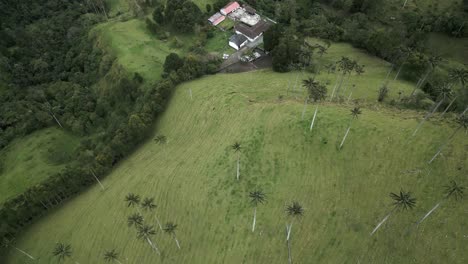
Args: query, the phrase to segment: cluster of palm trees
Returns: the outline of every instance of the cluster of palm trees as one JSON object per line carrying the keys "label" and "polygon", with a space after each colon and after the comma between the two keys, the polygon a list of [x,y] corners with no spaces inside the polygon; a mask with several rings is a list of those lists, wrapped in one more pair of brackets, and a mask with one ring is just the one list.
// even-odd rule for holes
{"label": "cluster of palm trees", "polygon": [[[294,219],[303,216],[304,212],[304,209],[300,203],[294,201],[286,207],[286,213],[290,218],[290,223],[286,225],[286,238],[288,249],[288,259],[289,263],[292,263],[291,244],[291,234],[293,222]],[[249,193],[249,197],[252,204],[254,208],[252,231],[253,232],[255,231],[257,215],[257,209],[258,205],[266,202],[266,196],[264,192],[260,190],[256,190]]]}
{"label": "cluster of palm trees", "polygon": [[164,227],[161,224],[157,215],[155,211],[157,207],[154,198],[150,197],[145,198],[141,200],[139,195],[132,193],[128,193],[125,198],[125,201],[128,207],[137,209],[137,212],[130,215],[127,219],[127,223],[129,227],[134,227],[137,232],[137,237],[142,240],[146,241],[155,252],[160,255],[160,251],[156,244],[152,238],[156,233],[154,226],[146,222],[151,222],[145,220],[140,210],[140,208],[148,212],[151,212],[155,220],[158,225],[160,230],[172,236],[179,250],[180,248],[180,243],[176,235],[177,224],[171,222],[167,222]]}
{"label": "cluster of palm trees", "polygon": [[[335,97],[340,98],[341,93],[345,94],[348,87],[348,83],[352,73],[357,73],[355,74],[360,75],[364,73],[364,65],[360,65],[357,61],[351,59],[348,57],[344,56],[334,64],[337,66],[328,68],[333,69],[339,72],[341,72],[341,76],[337,74],[335,84],[330,97],[331,102]],[[348,99],[352,96],[352,91],[351,89]],[[344,88],[342,92],[343,86]]]}

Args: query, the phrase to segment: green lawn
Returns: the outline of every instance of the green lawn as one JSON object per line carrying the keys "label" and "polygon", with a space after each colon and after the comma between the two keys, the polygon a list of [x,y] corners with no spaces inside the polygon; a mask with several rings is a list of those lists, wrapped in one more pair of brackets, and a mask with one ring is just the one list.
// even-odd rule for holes
{"label": "green lawn", "polygon": [[78,138],[55,128],[48,128],[36,132],[28,136],[16,140],[9,144],[8,147],[0,151],[0,167],[4,167],[0,172],[0,203],[14,195],[22,192],[31,186],[40,182],[52,174],[60,171],[65,165],[61,163],[70,162],[69,157],[78,143]]}
{"label": "green lawn", "polygon": [[[425,125],[416,138],[408,142],[408,138],[423,114],[411,111],[396,111],[371,102],[363,108],[363,114],[354,123],[344,148],[338,152],[337,147],[349,121],[351,105],[321,104],[315,129],[311,134],[308,130],[314,107],[309,105],[304,121],[300,119],[303,103],[290,97],[278,102],[278,94],[284,94],[288,81],[295,78],[296,73],[280,74],[269,71],[259,71],[240,74],[214,75],[181,85],[176,90],[167,110],[156,124],[155,135],[165,135],[169,142],[165,145],[158,145],[151,139],[117,167],[103,182],[107,189],[103,192],[95,186],[43,218],[24,232],[16,245],[40,259],[35,263],[56,264],[50,253],[57,241],[71,243],[75,260],[81,263],[101,263],[105,250],[115,248],[120,254],[122,263],[287,263],[287,248],[285,242],[285,205],[295,199],[305,206],[305,216],[293,224],[292,253],[297,263],[466,263],[468,256],[466,209],[466,201],[445,203],[416,230],[406,234],[406,229],[435,204],[443,195],[443,186],[454,179],[466,186],[466,138],[462,132],[431,167],[426,162],[453,129],[454,125],[436,118]],[[124,205],[124,196],[130,192],[155,197],[158,206],[156,212],[161,222],[173,221],[179,225],[177,233],[182,249],[178,250],[170,236],[158,230],[154,239],[163,253],[160,258],[144,241],[138,241],[134,229],[127,227],[127,216],[137,210]],[[418,200],[415,210],[395,213],[373,238],[368,234],[392,207],[388,192],[398,192],[401,188],[411,191]],[[268,194],[268,203],[259,207],[256,233],[251,233],[252,208],[247,197],[248,192],[260,187]],[[240,182],[235,179],[235,155],[229,146],[239,140],[242,145]],[[5,263],[22,263],[26,258],[12,251]],[[144,213],[145,221],[155,226],[154,213]],[[368,61],[375,69],[375,74],[380,76],[377,59]],[[336,54],[348,46],[336,45]],[[188,95],[188,87],[193,90],[193,101]]]}

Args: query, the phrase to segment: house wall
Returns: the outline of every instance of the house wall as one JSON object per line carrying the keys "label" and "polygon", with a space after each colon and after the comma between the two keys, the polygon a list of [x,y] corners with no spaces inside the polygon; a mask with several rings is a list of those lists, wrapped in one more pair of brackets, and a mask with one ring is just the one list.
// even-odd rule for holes
{"label": "house wall", "polygon": [[229,46],[230,46],[235,49],[238,50],[239,50],[239,48],[235,43],[231,42],[229,42]]}

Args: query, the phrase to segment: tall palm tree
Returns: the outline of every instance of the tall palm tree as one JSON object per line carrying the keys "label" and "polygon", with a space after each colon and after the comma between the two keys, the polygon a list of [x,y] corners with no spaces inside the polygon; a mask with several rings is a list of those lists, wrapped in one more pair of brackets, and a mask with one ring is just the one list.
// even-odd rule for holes
{"label": "tall palm tree", "polygon": [[468,128],[468,115],[467,117],[464,113],[457,118],[457,122],[459,125],[449,137],[445,143],[439,147],[439,148],[435,155],[429,160],[428,164],[431,164],[441,152],[452,140],[459,131],[463,128],[465,129],[465,132]]}
{"label": "tall palm tree", "polygon": [[156,233],[153,226],[147,225],[143,225],[138,227],[137,237],[140,239],[146,240],[151,247],[160,255],[160,252],[155,243],[151,240],[151,236],[155,235]]}
{"label": "tall palm tree", "polygon": [[293,263],[292,262],[291,246],[290,241],[290,237],[294,218],[298,218],[303,216],[304,212],[304,210],[302,206],[297,202],[293,202],[293,203],[287,206],[286,211],[287,215],[291,217],[291,221],[289,225],[286,225],[287,235],[288,255],[288,260],[289,264]]}
{"label": "tall palm tree", "polygon": [[414,95],[415,92],[417,88],[419,88],[423,87],[427,79],[430,75],[437,67],[443,60],[443,59],[441,56],[437,55],[434,54],[429,57],[428,62],[429,66],[425,73],[418,84],[416,88],[416,89],[414,89],[411,95]]}
{"label": "tall palm tree", "polygon": [[424,123],[437,111],[440,106],[447,98],[451,98],[453,94],[453,92],[450,84],[446,84],[439,88],[439,93],[438,97],[439,101],[434,107],[433,110],[426,114],[425,118],[420,122],[415,130],[411,136],[415,136]]}
{"label": "tall palm tree", "polygon": [[180,244],[176,236],[175,232],[177,228],[177,224],[171,223],[173,222],[169,222],[165,224],[164,231],[168,234],[172,235],[176,243],[178,248],[181,249]]}
{"label": "tall palm tree", "polygon": [[442,200],[435,205],[429,212],[424,215],[424,217],[419,220],[417,224],[418,226],[430,215],[445,201],[451,197],[453,197],[457,200],[463,198],[464,192],[464,187],[459,185],[454,181],[451,181],[449,185],[445,186],[445,194]]}
{"label": "tall palm tree", "polygon": [[139,213],[141,214],[141,213],[138,207],[140,203],[141,200],[139,195],[133,194],[134,193],[129,193],[125,198],[125,202],[127,203],[127,207],[136,207]]}
{"label": "tall palm tree", "polygon": [[80,264],[77,261],[73,260],[72,255],[71,245],[69,244],[57,243],[54,249],[53,254],[53,255],[59,259],[59,261],[62,261],[68,258],[72,259],[76,264]]}
{"label": "tall palm tree", "polygon": [[[326,86],[321,84],[313,78],[309,78],[304,80],[303,81],[303,85],[307,90],[307,95],[305,102],[304,108],[302,114],[302,119],[304,118],[304,114],[307,106],[308,99],[311,98],[316,102],[325,99],[327,92]],[[314,114],[314,116],[311,123],[310,130],[311,131],[312,131],[315,121],[318,110],[318,106],[317,104]]]}
{"label": "tall palm tree", "polygon": [[254,215],[252,228],[252,232],[254,232],[256,223],[256,216],[257,208],[258,204],[263,204],[265,201],[266,197],[264,193],[260,190],[257,190],[249,193],[249,197],[251,200],[251,202],[254,206]]}
{"label": "tall palm tree", "polygon": [[5,237],[4,237],[2,242],[1,245],[2,247],[6,249],[6,248],[10,248],[10,247],[18,251],[19,252],[32,260],[35,260],[35,258],[31,255],[25,251],[18,248],[13,245],[14,243],[13,239],[9,240]]}
{"label": "tall palm tree", "polygon": [[133,226],[137,228],[142,225],[143,225],[143,219],[142,215],[138,213],[135,213],[131,215],[127,218],[127,223],[129,227],[131,227]]}
{"label": "tall palm tree", "polygon": [[390,193],[390,196],[393,201],[394,208],[390,211],[390,213],[386,215],[382,221],[376,226],[370,234],[371,236],[380,228],[382,224],[386,222],[387,220],[395,210],[400,209],[404,210],[411,209],[415,206],[416,202],[416,199],[412,196],[410,192],[406,192],[402,190],[397,194],[398,193]]}
{"label": "tall palm tree", "polygon": [[231,147],[237,155],[237,180],[239,180],[240,176],[240,158],[241,148],[241,144],[239,142],[235,142]]}
{"label": "tall palm tree", "polygon": [[123,263],[118,260],[118,254],[115,249],[111,249],[113,250],[109,250],[104,253],[104,260],[107,262],[115,262],[119,264],[121,264]]}
{"label": "tall palm tree", "polygon": [[354,107],[351,111],[351,115],[352,117],[349,123],[349,125],[345,134],[339,147],[340,150],[344,144],[345,141],[347,137],[351,127],[352,123],[353,120],[358,118],[359,116],[362,112],[360,109],[360,107]]}
{"label": "tall palm tree", "polygon": [[[467,70],[463,68],[460,68],[456,69],[451,69],[449,72],[449,80],[456,83],[457,82],[459,82],[461,86],[462,89],[460,90],[464,91],[466,82],[468,82],[468,70]],[[457,98],[457,96],[455,96],[449,104],[441,115],[442,116],[444,116],[446,113],[451,107],[456,100]]]}
{"label": "tall palm tree", "polygon": [[[154,202],[154,198],[145,198],[141,204],[141,206],[144,210],[148,211],[152,211],[156,209],[157,207],[155,203]],[[155,218],[159,226],[161,231],[163,230],[162,226],[155,212]]]}
{"label": "tall palm tree", "polygon": [[345,78],[348,74],[348,79],[351,74],[351,73],[354,69],[354,68],[357,63],[347,57],[343,57],[338,61],[336,62],[337,64],[338,71],[342,72],[340,82],[336,84],[332,92],[330,100],[331,101],[333,100],[335,93],[335,89],[336,91],[336,95],[339,95],[342,86],[345,80]]}

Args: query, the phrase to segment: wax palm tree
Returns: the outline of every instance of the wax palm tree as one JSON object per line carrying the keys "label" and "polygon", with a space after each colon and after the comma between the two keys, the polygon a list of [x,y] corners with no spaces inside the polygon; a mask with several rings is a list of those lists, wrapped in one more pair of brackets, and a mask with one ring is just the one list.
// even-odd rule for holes
{"label": "wax palm tree", "polygon": [[424,217],[419,220],[417,224],[418,226],[429,216],[445,201],[452,197],[453,197],[457,200],[463,198],[464,192],[464,187],[457,184],[455,181],[451,181],[449,185],[445,186],[445,194],[442,200],[437,203],[429,212],[424,215]]}
{"label": "wax palm tree", "polygon": [[264,193],[260,190],[257,190],[249,193],[249,197],[251,200],[252,205],[253,203],[254,209],[254,215],[252,228],[252,232],[254,232],[256,223],[256,216],[257,208],[258,204],[263,204],[265,201],[266,197]]}
{"label": "wax palm tree", "polygon": [[139,195],[133,194],[134,193],[129,193],[125,198],[125,202],[127,203],[127,207],[136,207],[139,213],[141,214],[141,213],[138,207],[140,203],[141,200]]}
{"label": "wax palm tree", "polygon": [[345,134],[339,147],[340,150],[344,144],[350,130],[352,123],[353,120],[358,118],[359,116],[362,112],[360,109],[360,107],[354,107],[351,111],[351,115],[352,117],[349,123],[349,125]]}
{"label": "wax palm tree", "polygon": [[146,240],[151,247],[160,255],[160,252],[155,243],[151,240],[151,236],[155,235],[156,233],[153,226],[147,225],[141,225],[143,226],[139,226],[138,229],[137,236],[139,239]]}
{"label": "wax palm tree", "polygon": [[239,142],[235,142],[231,147],[237,155],[237,180],[239,180],[240,174],[240,158],[241,148],[241,144]]}
{"label": "wax palm tree", "polygon": [[129,227],[131,227],[133,226],[137,228],[142,225],[143,225],[143,219],[142,215],[138,213],[135,213],[131,215],[127,218],[127,223]]}
{"label": "wax palm tree", "polygon": [[288,256],[288,260],[289,264],[293,263],[292,262],[291,246],[290,241],[290,237],[294,218],[298,218],[303,216],[304,212],[304,210],[302,206],[297,202],[293,202],[293,203],[287,206],[286,210],[287,216],[291,217],[291,221],[289,225],[286,225],[287,236]]}
{"label": "wax palm tree", "polygon": [[162,135],[159,135],[155,137],[154,141],[159,144],[165,144],[167,143],[167,139],[166,136]]}
{"label": "wax palm tree", "polygon": [[434,54],[429,57],[428,62],[429,66],[418,85],[417,85],[416,89],[414,89],[411,95],[415,95],[414,94],[417,88],[420,88],[424,86],[425,82],[430,75],[443,60],[443,59],[441,56],[437,55]]}
{"label": "wax palm tree", "polygon": [[441,87],[438,90],[439,95],[438,96],[439,101],[435,106],[432,111],[429,112],[425,117],[419,124],[411,136],[415,136],[416,134],[424,123],[437,111],[440,106],[447,98],[451,98],[453,96],[453,92],[450,84],[446,84]]}
{"label": "wax palm tree", "polygon": [[31,255],[25,251],[18,248],[14,246],[14,239],[8,240],[5,236],[2,241],[1,246],[2,247],[6,249],[8,248],[12,248],[24,255],[32,260],[35,260],[35,258]]}
{"label": "wax palm tree", "polygon": [[429,160],[428,164],[431,164],[441,152],[452,140],[455,136],[462,128],[465,129],[465,132],[468,128],[468,116],[464,114],[461,114],[457,119],[458,126],[443,145],[441,145],[435,155]]}
{"label": "wax palm tree", "polygon": [[297,218],[302,217],[304,213],[304,210],[302,206],[297,202],[293,202],[293,203],[287,206],[286,211],[287,215],[291,217],[292,217],[291,220],[290,224],[288,226],[287,240],[291,239],[290,238],[293,222],[294,219]]}
{"label": "wax palm tree", "polygon": [[118,260],[118,254],[115,249],[111,249],[113,250],[109,250],[104,253],[104,260],[107,262],[114,262],[120,264],[122,264],[123,263]]}
{"label": "wax palm tree", "polygon": [[71,245],[69,244],[57,243],[54,249],[53,254],[53,255],[59,259],[59,261],[62,261],[68,258],[72,259],[75,263],[78,264],[78,262],[74,260],[73,260],[72,255]]}
{"label": "wax palm tree", "polygon": [[164,231],[168,234],[172,235],[175,241],[178,248],[181,249],[180,244],[176,236],[175,232],[177,228],[177,225],[171,222],[167,222],[164,228]]}
{"label": "wax palm tree", "polygon": [[398,193],[390,193],[390,196],[393,201],[394,208],[390,211],[390,213],[386,215],[382,221],[376,226],[370,234],[371,236],[380,228],[382,224],[386,222],[387,220],[395,210],[399,209],[404,210],[411,209],[415,206],[416,202],[416,199],[412,196],[410,192],[406,192],[402,190]]}
{"label": "wax palm tree", "polygon": [[[449,72],[449,80],[455,83],[458,82],[461,84],[462,91],[465,90],[465,85],[467,81],[468,83],[468,70],[467,70],[463,68],[458,68],[460,69],[451,69]],[[444,116],[451,107],[456,100],[458,96],[454,96],[454,97],[441,115],[442,116]]]}
{"label": "wax palm tree", "polygon": [[336,90],[336,94],[339,95],[340,90],[347,75],[351,75],[352,70],[353,70],[356,63],[347,57],[343,57],[338,61],[336,62],[338,71],[342,72],[340,82],[335,85],[331,95],[330,101],[332,101],[334,97],[335,93],[335,89]]}
{"label": "wax palm tree", "polygon": [[[145,198],[142,203],[141,206],[144,210],[148,211],[152,211],[156,209],[157,207],[154,201],[154,198]],[[155,212],[155,218],[159,226],[161,231],[163,230],[163,229],[159,220]]]}

